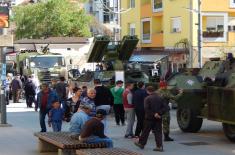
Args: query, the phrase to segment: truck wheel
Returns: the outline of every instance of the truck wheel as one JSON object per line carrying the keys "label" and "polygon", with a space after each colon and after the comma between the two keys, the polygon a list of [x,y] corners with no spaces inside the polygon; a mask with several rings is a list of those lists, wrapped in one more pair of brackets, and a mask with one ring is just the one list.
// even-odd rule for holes
{"label": "truck wheel", "polygon": [[223,123],[222,126],[223,124],[223,129],[226,136],[230,141],[235,142],[235,125],[234,125]]}
{"label": "truck wheel", "polygon": [[189,108],[184,108],[180,107],[179,109],[178,107],[177,114],[177,121],[180,128],[183,132],[191,132],[195,133],[199,131],[202,125],[203,119],[201,118],[197,118],[197,113],[193,110]]}

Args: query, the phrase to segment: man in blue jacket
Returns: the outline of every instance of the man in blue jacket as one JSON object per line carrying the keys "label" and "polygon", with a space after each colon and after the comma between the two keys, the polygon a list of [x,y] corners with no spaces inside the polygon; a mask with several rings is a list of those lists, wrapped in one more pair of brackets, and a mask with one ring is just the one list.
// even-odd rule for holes
{"label": "man in blue jacket", "polygon": [[53,91],[50,89],[48,84],[47,83],[43,83],[41,87],[41,91],[37,94],[37,103],[35,109],[36,112],[39,107],[40,109],[39,115],[40,119],[41,132],[46,132],[46,129],[45,118],[48,113],[52,107],[52,102],[59,99],[58,98],[58,97],[55,91]]}

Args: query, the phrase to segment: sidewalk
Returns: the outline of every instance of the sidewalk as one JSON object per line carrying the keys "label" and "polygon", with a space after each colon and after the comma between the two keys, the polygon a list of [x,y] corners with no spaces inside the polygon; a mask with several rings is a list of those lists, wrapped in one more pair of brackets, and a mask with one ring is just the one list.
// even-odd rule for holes
{"label": "sidewalk", "polygon": [[[109,117],[109,131],[108,135],[113,139],[115,147],[119,147],[124,148],[138,152],[142,153],[144,155],[157,155],[155,154],[172,155],[178,154],[183,155],[188,155],[190,151],[190,155],[199,155],[197,154],[206,155],[211,154],[215,155],[228,154],[234,155],[231,150],[234,148],[234,144],[233,144],[226,140],[226,139],[221,131],[221,126],[217,123],[211,123],[209,122],[213,129],[210,129],[209,132],[213,131],[212,134],[205,133],[205,129],[202,133],[194,134],[186,134],[181,132],[178,128],[175,117],[175,111],[173,111],[171,128],[172,132],[172,136],[177,141],[168,143],[164,143],[165,152],[161,153],[152,151],[155,145],[154,138],[152,134],[150,135],[148,143],[143,151],[141,150],[134,145],[132,140],[124,138],[126,126],[116,126],[113,118]],[[56,153],[44,153],[40,154],[37,150],[37,138],[33,136],[34,132],[40,131],[38,112],[34,112],[34,108],[27,108],[25,103],[11,103],[7,108],[7,122],[13,126],[11,127],[0,127],[0,155],[56,155]],[[190,147],[180,143],[187,142],[191,142],[193,141],[201,141],[209,143],[209,145]],[[69,123],[63,123],[63,131],[68,131]],[[51,131],[51,129],[48,130]]]}

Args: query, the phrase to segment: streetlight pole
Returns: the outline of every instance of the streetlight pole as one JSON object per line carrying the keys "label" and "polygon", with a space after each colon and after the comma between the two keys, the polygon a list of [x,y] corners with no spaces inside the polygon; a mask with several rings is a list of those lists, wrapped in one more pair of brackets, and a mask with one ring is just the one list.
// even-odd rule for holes
{"label": "streetlight pole", "polygon": [[202,26],[201,17],[201,0],[198,0],[198,64],[200,69],[202,66],[202,39],[201,35],[202,37],[201,30],[201,24]]}

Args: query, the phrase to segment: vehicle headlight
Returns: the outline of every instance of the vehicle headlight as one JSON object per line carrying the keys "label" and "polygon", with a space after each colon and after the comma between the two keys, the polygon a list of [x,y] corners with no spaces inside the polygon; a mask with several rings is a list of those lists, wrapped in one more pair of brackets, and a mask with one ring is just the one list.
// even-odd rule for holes
{"label": "vehicle headlight", "polygon": [[52,77],[58,77],[60,75],[58,74],[51,74]]}

